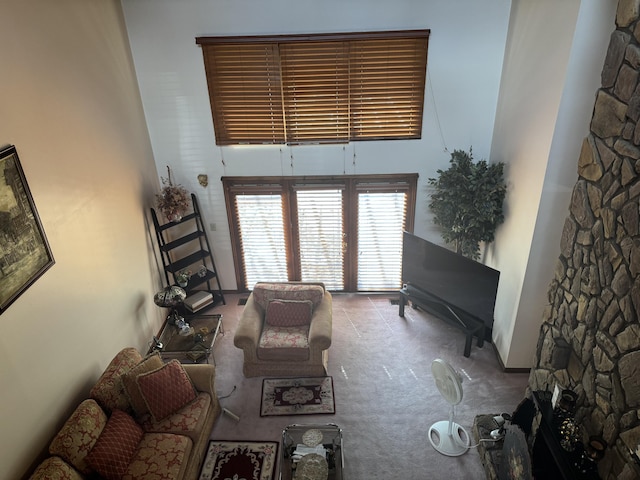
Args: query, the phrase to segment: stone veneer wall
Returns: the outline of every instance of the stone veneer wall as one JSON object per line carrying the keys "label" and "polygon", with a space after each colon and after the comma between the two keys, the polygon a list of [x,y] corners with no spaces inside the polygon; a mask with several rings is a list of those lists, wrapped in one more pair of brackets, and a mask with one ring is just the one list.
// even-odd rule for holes
{"label": "stone veneer wall", "polygon": [[579,178],[573,190],[569,215],[565,222],[561,240],[561,252],[548,293],[549,304],[545,312],[529,384],[531,389],[552,391],[556,384],[574,390],[579,396],[576,418],[583,426],[583,436],[600,435],[610,444],[605,457],[599,464],[600,475],[604,480],[640,478],[640,469],[629,452],[640,443],[640,185],[640,89],[639,79],[640,59],[640,0],[619,0],[615,31],[611,36],[602,76],[602,87],[597,93],[589,136],[584,140],[578,164]]}

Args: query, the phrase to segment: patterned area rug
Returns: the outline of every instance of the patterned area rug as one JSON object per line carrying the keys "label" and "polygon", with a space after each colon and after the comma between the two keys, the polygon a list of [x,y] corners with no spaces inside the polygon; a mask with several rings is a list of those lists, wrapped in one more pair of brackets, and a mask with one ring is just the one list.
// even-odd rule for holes
{"label": "patterned area rug", "polygon": [[234,479],[257,480],[272,480],[274,476],[277,456],[278,442],[228,441],[210,440],[203,465],[198,480],[221,480]]}
{"label": "patterned area rug", "polygon": [[296,378],[272,379],[268,378],[263,380],[260,416],[314,414],[335,414],[335,406],[332,376],[322,377]]}

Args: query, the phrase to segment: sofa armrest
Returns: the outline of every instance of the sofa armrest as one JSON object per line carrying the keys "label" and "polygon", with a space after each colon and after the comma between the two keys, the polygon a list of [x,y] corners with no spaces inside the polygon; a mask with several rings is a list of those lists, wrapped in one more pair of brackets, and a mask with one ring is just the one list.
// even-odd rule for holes
{"label": "sofa armrest", "polygon": [[332,332],[332,295],[326,290],[322,301],[320,304],[314,311],[311,321],[309,333],[309,343],[312,349],[325,350],[329,348],[331,344]]}
{"label": "sofa armrest", "polygon": [[246,351],[256,350],[261,332],[264,316],[264,310],[254,301],[253,292],[248,299],[240,317],[234,337],[234,345]]}
{"label": "sofa armrest", "polygon": [[215,369],[214,365],[208,364],[182,364],[185,371],[189,376],[196,390],[208,393],[213,397],[215,397]]}
{"label": "sofa armrest", "polygon": [[83,480],[83,476],[58,456],[52,456],[47,458],[41,463],[37,467],[33,473],[29,478],[29,480],[45,480],[54,479]]}

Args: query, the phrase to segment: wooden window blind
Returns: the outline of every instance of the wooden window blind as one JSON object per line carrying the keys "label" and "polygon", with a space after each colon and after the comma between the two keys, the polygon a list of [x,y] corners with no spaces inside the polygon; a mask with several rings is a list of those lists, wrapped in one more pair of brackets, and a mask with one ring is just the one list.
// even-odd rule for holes
{"label": "wooden window blind", "polygon": [[195,42],[202,47],[217,145],[253,144],[344,143],[357,140],[408,139],[421,138],[429,30],[412,30],[406,31],[254,37],[198,37]]}

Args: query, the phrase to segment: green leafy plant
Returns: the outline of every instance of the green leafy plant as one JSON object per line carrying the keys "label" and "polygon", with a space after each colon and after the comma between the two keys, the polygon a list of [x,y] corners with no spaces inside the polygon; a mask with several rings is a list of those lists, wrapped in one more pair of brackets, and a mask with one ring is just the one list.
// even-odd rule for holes
{"label": "green leafy plant", "polygon": [[434,188],[429,205],[434,215],[434,223],[441,228],[443,239],[449,244],[453,244],[457,253],[477,260],[480,256],[480,242],[490,243],[494,240],[495,230],[504,220],[503,203],[506,192],[506,185],[503,178],[504,163],[489,164],[484,160],[474,163],[471,148],[468,153],[462,150],[456,150],[451,154],[450,167],[446,170],[437,170],[438,178],[428,178],[428,183]]}

